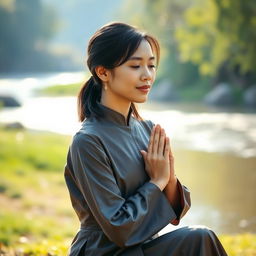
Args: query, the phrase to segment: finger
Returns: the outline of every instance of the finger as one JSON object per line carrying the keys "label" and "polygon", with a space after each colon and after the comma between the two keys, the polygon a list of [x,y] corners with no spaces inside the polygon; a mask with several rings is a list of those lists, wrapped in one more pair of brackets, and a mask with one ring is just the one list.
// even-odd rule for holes
{"label": "finger", "polygon": [[161,129],[160,125],[157,125],[155,129],[153,143],[152,153],[155,154],[153,155],[157,154],[158,150],[159,139],[160,133],[160,129]]}
{"label": "finger", "polygon": [[169,158],[170,143],[169,137],[167,137],[165,138],[165,142],[164,157],[167,158],[168,157]]}
{"label": "finger", "polygon": [[160,132],[160,136],[158,148],[158,154],[162,156],[164,155],[165,139],[166,135],[165,134],[165,130],[162,128]]}
{"label": "finger", "polygon": [[169,140],[169,153],[172,157],[173,152],[172,151],[170,139]]}
{"label": "finger", "polygon": [[152,129],[149,141],[148,149],[148,153],[151,154],[152,153],[153,143],[155,130],[156,126],[154,125]]}

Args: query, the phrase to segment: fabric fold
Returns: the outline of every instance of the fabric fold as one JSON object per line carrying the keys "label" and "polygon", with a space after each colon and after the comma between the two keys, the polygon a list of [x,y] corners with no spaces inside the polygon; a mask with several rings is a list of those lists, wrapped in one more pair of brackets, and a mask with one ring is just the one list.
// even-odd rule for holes
{"label": "fabric fold", "polygon": [[143,242],[152,236],[169,223],[171,219],[176,219],[176,215],[165,196],[157,186],[149,182],[145,182],[134,194],[127,198],[123,197],[118,187],[112,170],[106,155],[95,137],[86,135],[79,135],[83,138],[75,138],[71,150],[71,156],[73,164],[73,168],[77,183],[84,197],[86,202],[96,221],[108,238],[120,247],[126,247],[135,245]]}

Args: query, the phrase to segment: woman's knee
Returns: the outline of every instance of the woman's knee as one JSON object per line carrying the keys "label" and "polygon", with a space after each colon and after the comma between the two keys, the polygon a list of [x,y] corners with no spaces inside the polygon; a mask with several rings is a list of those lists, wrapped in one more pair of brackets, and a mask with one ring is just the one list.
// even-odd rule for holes
{"label": "woman's knee", "polygon": [[209,228],[205,226],[199,225],[201,226],[192,226],[188,227],[188,236],[192,238],[196,239],[196,238],[201,240],[204,239],[202,240],[209,238],[211,238],[214,234],[214,232]]}

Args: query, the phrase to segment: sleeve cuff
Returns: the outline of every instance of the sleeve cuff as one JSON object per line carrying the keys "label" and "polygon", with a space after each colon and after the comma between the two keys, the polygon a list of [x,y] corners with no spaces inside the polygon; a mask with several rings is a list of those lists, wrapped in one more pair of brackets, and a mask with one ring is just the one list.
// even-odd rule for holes
{"label": "sleeve cuff", "polygon": [[155,196],[154,197],[156,201],[155,206],[158,210],[159,216],[163,219],[161,220],[166,220],[166,222],[163,226],[162,228],[166,226],[167,224],[171,223],[177,219],[178,219],[178,217],[173,209],[164,193],[161,190],[158,186],[151,182],[146,182],[143,187],[145,186],[153,192]]}
{"label": "sleeve cuff", "polygon": [[172,221],[170,223],[174,225],[178,225],[180,221],[181,218],[186,214],[189,209],[191,205],[190,192],[187,187],[181,184],[179,180],[177,180],[177,183],[180,195],[180,202],[181,208],[180,212],[174,220],[170,220]]}

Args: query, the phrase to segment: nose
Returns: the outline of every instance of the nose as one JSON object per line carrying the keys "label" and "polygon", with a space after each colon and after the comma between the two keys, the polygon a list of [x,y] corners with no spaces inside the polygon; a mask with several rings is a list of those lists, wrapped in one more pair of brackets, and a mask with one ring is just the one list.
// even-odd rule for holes
{"label": "nose", "polygon": [[151,71],[150,71],[148,67],[145,67],[143,70],[143,71],[141,75],[141,80],[144,81],[148,81],[152,80],[153,75]]}

